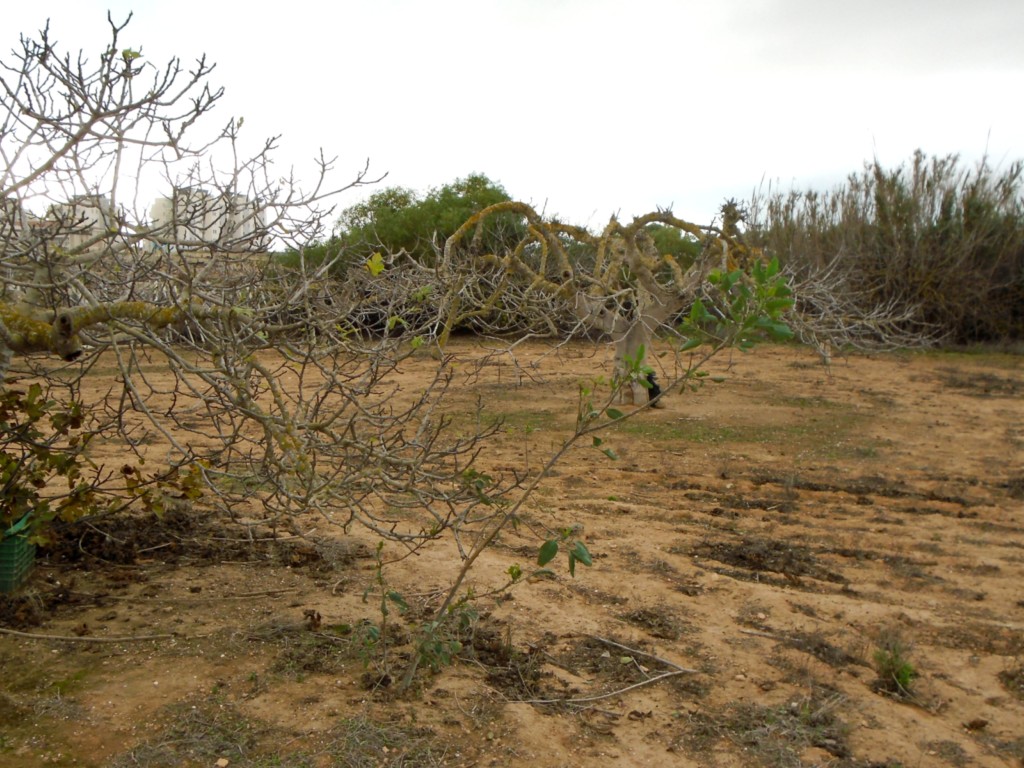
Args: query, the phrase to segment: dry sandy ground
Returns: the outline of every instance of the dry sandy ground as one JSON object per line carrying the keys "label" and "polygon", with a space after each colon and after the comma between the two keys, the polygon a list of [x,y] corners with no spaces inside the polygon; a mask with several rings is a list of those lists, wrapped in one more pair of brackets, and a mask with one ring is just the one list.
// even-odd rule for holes
{"label": "dry sandy ground", "polygon": [[[711,369],[726,378],[608,430],[604,440],[620,457],[613,462],[588,443],[572,449],[536,494],[517,532],[509,531],[476,567],[477,590],[498,584],[511,563],[529,567],[544,530],[575,526],[595,559],[571,578],[561,557],[552,564],[556,575],[478,599],[454,665],[422,672],[413,691],[398,697],[382,673],[405,662],[412,628],[428,615],[459,565],[452,548],[441,545],[385,569],[388,587],[402,594],[409,609],[389,616],[387,658],[365,644],[368,622],[381,622],[372,538],[362,533],[252,546],[201,538],[183,518],[148,525],[125,564],[99,561],[140,531],[108,530],[82,539],[77,563],[40,561],[28,585],[4,604],[1,626],[69,640],[0,636],[0,762],[5,766],[327,766],[331,765],[568,766],[1021,766],[1024,759],[1024,369],[1019,356],[926,353],[838,359],[829,374],[806,349],[767,347],[718,359]],[[488,415],[506,418],[499,440],[480,460],[491,472],[533,471],[573,427],[578,386],[607,365],[607,351],[580,342],[529,366],[547,348],[519,347],[516,355],[528,374],[518,383],[511,356],[496,358],[480,377],[460,382],[451,414],[462,419],[481,395]],[[901,654],[916,674],[904,692],[879,677],[879,664]],[[420,360],[405,367],[410,388],[430,364]],[[455,351],[468,358],[480,353],[473,342],[460,339]]]}

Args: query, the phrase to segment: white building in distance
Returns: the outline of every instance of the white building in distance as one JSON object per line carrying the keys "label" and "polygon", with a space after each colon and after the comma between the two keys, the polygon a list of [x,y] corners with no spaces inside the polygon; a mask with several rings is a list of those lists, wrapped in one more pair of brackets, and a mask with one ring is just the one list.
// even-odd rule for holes
{"label": "white building in distance", "polygon": [[176,189],[171,196],[157,199],[151,209],[151,225],[154,231],[154,239],[162,246],[170,246],[182,250],[220,250],[232,252],[258,252],[265,249],[262,234],[265,229],[263,213],[258,203],[239,194],[231,193],[212,194],[201,188],[190,187]]}

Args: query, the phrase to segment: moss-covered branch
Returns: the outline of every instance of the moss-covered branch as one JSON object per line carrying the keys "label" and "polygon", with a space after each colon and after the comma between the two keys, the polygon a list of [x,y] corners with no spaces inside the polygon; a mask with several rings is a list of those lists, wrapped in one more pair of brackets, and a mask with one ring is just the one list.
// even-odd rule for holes
{"label": "moss-covered branch", "polygon": [[[510,278],[521,284],[526,292],[543,293],[573,303],[580,321],[610,332],[647,311],[663,319],[692,298],[712,268],[734,269],[734,256],[748,251],[739,239],[737,211],[723,209],[723,229],[692,224],[663,210],[647,214],[625,225],[613,217],[599,235],[582,228],[543,219],[530,205],[515,201],[506,201],[487,207],[472,216],[446,240],[440,267],[447,271],[450,289],[445,322],[438,339],[443,346],[452,330],[466,320],[485,315],[497,306]],[[525,219],[524,236],[514,247],[500,253],[481,252],[481,233],[488,218],[511,213]],[[700,245],[700,256],[691,263],[671,253],[660,254],[649,233],[654,225],[673,229]],[[455,276],[463,272],[499,275],[491,283],[491,294],[471,307],[460,297],[464,280]],[[622,302],[632,319],[601,310],[608,299]]]}
{"label": "moss-covered branch", "polygon": [[62,308],[55,311],[40,310],[29,305],[0,302],[0,344],[13,354],[46,353],[57,355],[65,360],[73,360],[81,354],[82,348],[79,332],[112,321],[130,320],[141,323],[151,330],[159,330],[190,318],[200,320],[215,319],[246,322],[251,316],[248,310],[236,307],[218,307],[194,303],[185,307],[173,305],[165,306],[139,301],[120,301],[88,306]]}

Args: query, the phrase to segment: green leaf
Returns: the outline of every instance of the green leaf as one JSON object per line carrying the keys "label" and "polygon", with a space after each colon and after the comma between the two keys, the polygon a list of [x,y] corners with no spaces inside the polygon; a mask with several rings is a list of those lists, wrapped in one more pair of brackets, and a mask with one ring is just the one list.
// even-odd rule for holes
{"label": "green leaf", "polygon": [[568,565],[570,574],[573,578],[575,575],[575,567],[576,559],[573,553],[569,552]]}
{"label": "green leaf", "polygon": [[606,412],[609,418],[614,420],[623,418],[624,414],[620,411],[616,409],[612,408],[608,408]]}
{"label": "green leaf", "polygon": [[403,611],[408,609],[408,605],[400,593],[392,590],[387,592],[386,595],[387,599],[399,607]]}
{"label": "green leaf", "polygon": [[703,303],[700,299],[696,299],[691,307],[689,318],[694,325],[698,325],[706,319],[708,315],[708,313]]}
{"label": "green leaf", "polygon": [[385,265],[383,258],[380,252],[375,252],[365,261],[365,266],[372,276],[376,277],[384,271]]}
{"label": "green leaf", "polygon": [[550,562],[557,554],[559,547],[559,542],[555,538],[544,542],[539,551],[537,562],[539,566],[543,566]]}
{"label": "green leaf", "polygon": [[576,541],[574,546],[570,553],[570,555],[589,568],[592,564],[592,557],[585,545],[582,541]]}
{"label": "green leaf", "polygon": [[594,447],[598,447],[602,445],[604,441],[600,438],[594,435],[593,440],[593,445]]}
{"label": "green leaf", "polygon": [[606,448],[603,452],[609,459],[616,460],[619,458],[615,452],[610,448]]}
{"label": "green leaf", "polygon": [[771,298],[764,302],[764,306],[765,312],[773,316],[792,307],[794,303],[792,299],[786,298]]}
{"label": "green leaf", "polygon": [[701,338],[695,337],[690,337],[679,349],[679,351],[682,352],[688,351],[700,346],[702,342]]}

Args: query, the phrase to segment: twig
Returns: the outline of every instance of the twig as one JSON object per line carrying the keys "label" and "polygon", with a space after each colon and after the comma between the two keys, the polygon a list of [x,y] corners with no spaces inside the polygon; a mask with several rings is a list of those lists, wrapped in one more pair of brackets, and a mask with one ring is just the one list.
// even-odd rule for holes
{"label": "twig", "polygon": [[586,703],[614,697],[635,689],[672,677],[696,671],[684,669],[677,669],[608,693],[586,697],[558,699],[538,699],[512,700],[512,703],[541,704],[567,704]]}
{"label": "twig", "polygon": [[297,535],[287,535],[260,537],[244,538],[216,537],[207,537],[211,541],[219,541],[237,543],[276,542],[283,542],[292,541],[296,539],[306,539],[315,532],[315,528],[305,534]]}
{"label": "twig", "polygon": [[157,545],[138,550],[136,554],[140,554],[153,551],[159,549],[165,548],[174,545],[174,542],[168,542],[161,544]]}
{"label": "twig", "polygon": [[761,631],[742,629],[737,630],[742,634],[743,634],[775,640],[781,642],[785,642],[786,638],[780,637],[777,635]]}
{"label": "twig", "polygon": [[638,654],[655,660],[680,672],[695,674],[700,670],[685,668],[675,663],[668,660],[640,650],[634,649],[603,637],[594,635],[586,634],[585,636],[628,652],[632,654]]}
{"label": "twig", "polygon": [[295,592],[299,591],[298,588],[281,588],[277,589],[263,590],[252,592],[210,597],[211,600],[220,599],[239,599],[266,596],[271,597],[283,594]]}
{"label": "twig", "polygon": [[137,595],[109,595],[75,592],[76,595],[98,599],[109,600],[156,602],[167,603],[185,603],[190,604],[249,599],[260,597],[276,597],[287,594],[299,592],[299,588],[281,588],[244,593],[213,596],[200,596],[199,594],[189,597],[141,597]]}
{"label": "twig", "polygon": [[276,597],[287,594],[299,592],[299,588],[283,588],[244,593],[216,596],[196,596],[192,598],[155,598],[159,602],[189,603],[210,602],[249,599],[260,597]]}
{"label": "twig", "polygon": [[4,628],[0,628],[0,633],[33,640],[59,641],[66,642],[107,643],[132,642],[171,639],[177,637],[172,634],[140,635],[136,636],[106,637],[89,637],[37,634],[22,632]]}
{"label": "twig", "polygon": [[628,652],[635,655],[641,655],[673,668],[673,670],[608,693],[578,698],[554,699],[539,699],[515,700],[515,703],[540,704],[568,704],[587,703],[614,697],[635,689],[672,677],[684,674],[696,674],[700,670],[686,668],[668,660],[640,650],[634,649],[603,637],[589,634],[585,634],[584,636]]}

